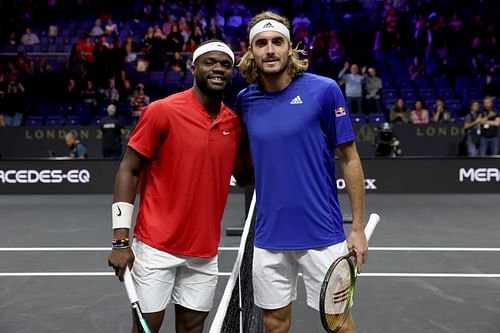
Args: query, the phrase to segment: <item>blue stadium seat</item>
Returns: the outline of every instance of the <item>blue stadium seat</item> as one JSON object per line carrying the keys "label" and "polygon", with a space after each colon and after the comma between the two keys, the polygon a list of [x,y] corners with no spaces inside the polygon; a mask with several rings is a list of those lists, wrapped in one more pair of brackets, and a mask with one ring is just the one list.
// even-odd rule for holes
{"label": "blue stadium seat", "polygon": [[184,73],[175,71],[168,71],[166,74],[166,75],[165,79],[167,83],[173,83],[178,84],[176,83],[181,83],[182,79],[183,79]]}
{"label": "blue stadium seat", "polygon": [[356,124],[365,124],[366,122],[366,115],[362,113],[354,113],[350,114],[351,123]]}
{"label": "blue stadium seat", "polygon": [[26,117],[25,126],[31,127],[35,127],[42,126],[43,124],[43,116],[28,116]]}
{"label": "blue stadium seat", "polygon": [[397,98],[390,98],[386,99],[383,99],[383,101],[385,108],[390,109],[396,104],[397,100]]}
{"label": "blue stadium seat", "polygon": [[459,112],[462,111],[463,107],[463,105],[461,101],[459,100],[445,100],[445,104],[447,109],[453,114],[461,113]]}
{"label": "blue stadium seat", "polygon": [[431,85],[428,79],[423,77],[419,77],[421,78],[416,78],[414,81],[415,86],[417,89],[430,88],[431,86]]}
{"label": "blue stadium seat", "polygon": [[459,93],[463,92],[463,89],[466,88],[472,88],[473,84],[472,83],[472,79],[469,77],[457,77],[455,83],[455,89],[457,93]]}
{"label": "blue stadium seat", "polygon": [[386,89],[382,90],[382,96],[384,100],[390,99],[394,99],[399,97],[399,93],[398,90],[394,89]]}
{"label": "blue stadium seat", "polygon": [[107,114],[107,110],[108,104],[106,103],[99,103],[96,108],[97,108],[96,115],[102,118],[103,117],[109,115]]}
{"label": "blue stadium seat", "polygon": [[90,108],[88,104],[84,103],[78,103],[80,104],[75,104],[73,107],[73,113],[74,115],[79,117],[81,122],[84,124],[88,123],[90,119]]}
{"label": "blue stadium seat", "polygon": [[436,93],[434,89],[429,88],[419,89],[418,93],[421,98],[425,100],[436,99]]}
{"label": "blue stadium seat", "polygon": [[81,120],[80,116],[74,115],[72,116],[67,116],[65,120],[65,125],[70,126],[77,126],[81,125]]}
{"label": "blue stadium seat", "polygon": [[69,114],[71,110],[71,108],[70,104],[64,103],[59,103],[54,106],[54,115],[63,117]]}
{"label": "blue stadium seat", "polygon": [[451,88],[440,88],[438,91],[439,96],[443,98],[445,100],[451,99],[455,99],[456,97],[456,95],[453,89]]}
{"label": "blue stadium seat", "polygon": [[51,115],[52,111],[52,105],[48,104],[37,104],[35,108],[37,115],[44,117]]}
{"label": "blue stadium seat", "polygon": [[471,100],[479,100],[481,97],[480,90],[477,88],[465,88],[463,89],[462,100],[464,104],[469,104]]}
{"label": "blue stadium seat", "polygon": [[405,101],[410,100],[414,100],[418,97],[416,91],[413,89],[401,89],[401,96]]}
{"label": "blue stadium seat", "polygon": [[413,85],[411,80],[407,79],[398,79],[397,81],[396,79],[396,84],[399,89],[413,89]]}
{"label": "blue stadium seat", "polygon": [[50,115],[45,118],[45,125],[48,126],[59,126],[64,125],[65,120],[63,116],[59,115]]}
{"label": "blue stadium seat", "polygon": [[90,125],[98,126],[102,123],[101,122],[102,117],[100,116],[93,116],[90,121]]}
{"label": "blue stadium seat", "polygon": [[371,113],[373,114],[369,114],[367,118],[369,124],[375,125],[376,124],[380,124],[386,122],[385,115],[382,113]]}
{"label": "blue stadium seat", "polygon": [[432,84],[434,87],[439,89],[444,88],[449,88],[449,84],[447,79],[445,77],[439,76],[441,77],[436,77],[432,78]]}

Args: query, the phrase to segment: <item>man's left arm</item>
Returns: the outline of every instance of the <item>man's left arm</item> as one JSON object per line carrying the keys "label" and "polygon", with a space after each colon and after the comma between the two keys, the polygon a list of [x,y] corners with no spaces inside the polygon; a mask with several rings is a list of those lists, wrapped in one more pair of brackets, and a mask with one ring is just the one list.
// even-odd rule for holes
{"label": "man's left arm", "polygon": [[364,215],[365,203],[365,184],[362,166],[359,155],[357,151],[355,142],[351,141],[337,146],[337,153],[339,157],[350,202],[353,221],[352,224],[352,230],[348,238],[348,248],[355,251],[358,265],[358,271],[361,272],[362,264],[366,261],[368,253],[368,243],[364,231],[364,223],[365,219]]}

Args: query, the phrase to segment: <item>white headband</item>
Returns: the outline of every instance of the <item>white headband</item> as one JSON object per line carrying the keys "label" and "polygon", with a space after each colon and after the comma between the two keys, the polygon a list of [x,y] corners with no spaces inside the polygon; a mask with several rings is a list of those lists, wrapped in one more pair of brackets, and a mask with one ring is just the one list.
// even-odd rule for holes
{"label": "white headband", "polygon": [[216,51],[224,53],[228,55],[231,59],[233,64],[234,64],[234,54],[230,48],[225,44],[221,42],[215,41],[214,42],[210,42],[203,45],[202,45],[195,50],[193,54],[193,63],[195,62],[198,57],[209,52]]}
{"label": "white headband", "polygon": [[280,33],[290,42],[291,42],[289,29],[283,24],[275,20],[270,19],[266,19],[259,22],[253,26],[249,33],[249,41],[251,45],[254,38],[258,33],[268,31],[275,31]]}

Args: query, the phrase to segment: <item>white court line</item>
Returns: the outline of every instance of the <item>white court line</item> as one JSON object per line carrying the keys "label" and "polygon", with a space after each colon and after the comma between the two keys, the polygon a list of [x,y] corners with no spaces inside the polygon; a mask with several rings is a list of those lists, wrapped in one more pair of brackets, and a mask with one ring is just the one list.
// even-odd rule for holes
{"label": "white court line", "polygon": [[487,248],[455,247],[369,247],[369,251],[418,251],[441,252],[499,252],[500,248]]}
{"label": "white court line", "polygon": [[500,274],[473,274],[451,273],[360,273],[359,276],[364,277],[414,277],[419,278],[417,277],[428,278],[500,278]]}
{"label": "white court line", "polygon": [[79,277],[90,276],[115,276],[114,272],[15,272],[11,273],[0,273],[0,277],[54,277],[58,276],[65,277],[71,277],[75,276]]}
{"label": "white court line", "polygon": [[[369,247],[369,250],[374,251],[402,252],[409,251],[439,252],[500,252],[500,248],[487,248],[457,247]],[[112,247],[1,247],[0,252],[47,252],[51,251],[58,252],[69,252],[73,251],[76,252],[109,251]],[[218,247],[219,251],[238,251],[238,247]]]}
{"label": "white court line", "polygon": [[[451,273],[361,273],[359,277],[385,277],[418,278],[500,278],[500,274],[473,274]],[[0,277],[86,277],[90,276],[91,277],[114,276],[114,272],[14,272],[10,273],[0,273]],[[231,272],[219,272],[218,276],[230,276]]]}

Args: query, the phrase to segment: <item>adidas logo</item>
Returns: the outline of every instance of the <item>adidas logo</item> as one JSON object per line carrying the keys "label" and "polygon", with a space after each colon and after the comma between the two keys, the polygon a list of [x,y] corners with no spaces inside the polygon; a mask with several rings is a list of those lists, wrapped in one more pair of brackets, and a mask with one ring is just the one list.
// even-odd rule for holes
{"label": "adidas logo", "polygon": [[299,95],[297,96],[290,101],[290,104],[294,105],[295,104],[302,104],[303,102],[300,97]]}
{"label": "adidas logo", "polygon": [[270,22],[269,22],[265,24],[262,28],[274,28],[273,24]]}

